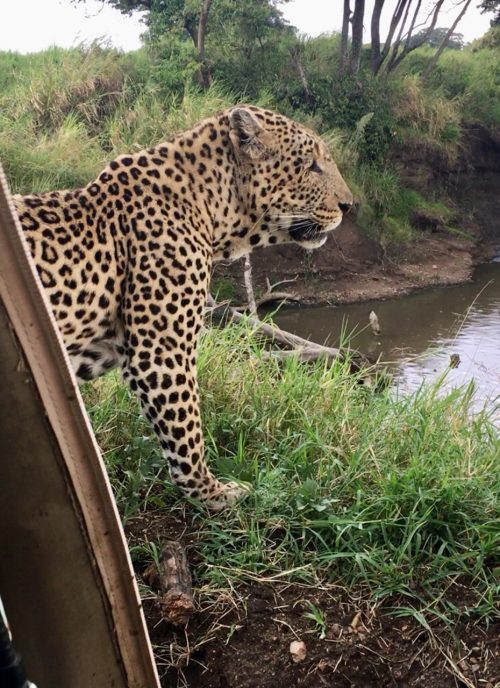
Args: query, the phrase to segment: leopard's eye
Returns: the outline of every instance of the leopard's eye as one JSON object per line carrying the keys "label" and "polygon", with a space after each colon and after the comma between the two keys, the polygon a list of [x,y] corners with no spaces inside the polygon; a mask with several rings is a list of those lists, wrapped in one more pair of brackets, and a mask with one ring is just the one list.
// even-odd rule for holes
{"label": "leopard's eye", "polygon": [[323,172],[323,171],[319,165],[318,164],[316,160],[314,160],[311,165],[309,169],[310,169],[310,171],[320,174]]}

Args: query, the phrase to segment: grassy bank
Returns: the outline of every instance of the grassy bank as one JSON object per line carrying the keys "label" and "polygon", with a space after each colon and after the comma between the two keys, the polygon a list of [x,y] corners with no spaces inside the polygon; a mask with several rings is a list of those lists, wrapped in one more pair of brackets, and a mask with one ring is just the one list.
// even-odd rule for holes
{"label": "grassy bank", "polygon": [[[437,387],[425,387],[411,397],[397,398],[393,391],[370,391],[348,372],[347,365],[309,367],[290,361],[283,364],[263,359],[262,350],[246,327],[231,327],[223,331],[209,330],[203,337],[200,358],[200,378],[208,459],[217,474],[232,476],[252,484],[251,496],[228,512],[207,517],[202,507],[185,510],[183,500],[171,486],[156,442],[130,394],[113,375],[85,389],[85,398],[103,451],[123,518],[159,511],[166,518],[185,517],[196,536],[190,556],[195,563],[196,584],[205,590],[230,589],[242,582],[276,579],[337,584],[345,588],[360,587],[373,599],[399,594],[409,601],[404,613],[415,614],[414,608],[423,609],[427,618],[444,614],[451,619],[458,610],[443,593],[457,580],[466,580],[471,593],[469,614],[492,618],[500,591],[499,566],[500,546],[500,444],[486,415],[468,417],[468,391],[441,394]],[[142,564],[155,559],[161,543],[145,540],[131,552]]]}
{"label": "grassy bank", "polygon": [[[158,444],[129,390],[113,374],[85,387],[84,396],[104,456],[123,521],[130,526],[131,554],[139,570],[157,560],[166,523],[174,536],[186,540],[196,590],[205,605],[242,607],[237,592],[251,583],[295,582],[310,586],[313,592],[334,586],[372,605],[381,600],[409,617],[429,631],[438,618],[449,629],[458,617],[489,622],[497,615],[500,592],[500,443],[486,414],[469,416],[470,389],[449,393],[428,385],[412,396],[400,397],[392,390],[373,391],[350,373],[348,364],[306,366],[290,360],[283,364],[264,358],[262,348],[245,326],[204,332],[199,361],[207,458],[217,475],[235,477],[252,485],[248,498],[222,514],[208,514],[199,504],[188,505],[171,484]],[[128,55],[95,46],[67,51],[54,49],[30,57],[0,53],[0,157],[15,193],[83,186],[116,154],[152,145],[239,100],[246,100],[246,94],[220,81],[203,94],[186,80],[169,89],[161,82],[162,67],[145,49]],[[492,80],[479,79],[481,59],[493,74],[494,54],[445,56],[452,66],[444,73],[436,72],[428,85],[419,76],[426,63],[425,51],[415,53],[407,69],[388,87],[362,81],[358,99],[331,93],[331,67],[320,60],[331,50],[329,36],[308,44],[303,63],[320,105],[314,112],[293,105],[293,78],[285,82],[290,92],[264,90],[252,95],[252,101],[279,109],[322,132],[359,200],[358,221],[386,249],[403,246],[416,235],[410,219],[418,213],[435,216],[441,226],[453,228],[455,212],[439,194],[405,187],[388,151],[415,150],[452,168],[463,146],[463,125],[478,121],[494,136],[500,121],[493,96],[480,102],[483,88],[493,93]],[[306,613],[320,639],[326,623],[312,596]],[[188,643],[178,653],[184,663],[193,656]],[[236,627],[229,626],[224,642],[228,645]],[[145,604],[155,596],[144,586]],[[166,642],[162,652],[176,653]]]}

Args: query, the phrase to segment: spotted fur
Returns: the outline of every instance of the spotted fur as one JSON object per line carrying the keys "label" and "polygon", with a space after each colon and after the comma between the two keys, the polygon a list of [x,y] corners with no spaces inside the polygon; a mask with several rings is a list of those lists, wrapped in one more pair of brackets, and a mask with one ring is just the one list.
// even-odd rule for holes
{"label": "spotted fur", "polygon": [[196,377],[196,351],[213,260],[234,260],[256,247],[294,241],[308,248],[320,246],[352,204],[352,196],[323,142],[313,132],[276,113],[251,106],[239,106],[223,112],[163,144],[113,160],[87,188],[14,198],[23,229],[79,381],[89,380],[117,366],[139,398],[144,412],[153,426],[169,464],[172,479],[189,495],[219,505],[241,492],[234,483],[221,484],[206,467]]}

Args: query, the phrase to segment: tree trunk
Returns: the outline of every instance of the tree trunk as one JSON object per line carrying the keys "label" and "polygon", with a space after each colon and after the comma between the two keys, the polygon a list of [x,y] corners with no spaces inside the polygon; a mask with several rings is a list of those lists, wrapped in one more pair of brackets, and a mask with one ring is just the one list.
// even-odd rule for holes
{"label": "tree trunk", "polygon": [[184,28],[187,32],[191,38],[194,44],[196,49],[198,45],[198,30],[196,22],[192,16],[184,16]]}
{"label": "tree trunk", "polygon": [[409,53],[423,45],[431,34],[435,27],[438,19],[441,8],[445,0],[439,0],[436,2],[432,11],[432,19],[424,35],[417,41],[410,45],[412,32],[415,25],[416,17],[421,4],[421,0],[419,0],[405,41],[405,45],[402,51],[397,55],[397,50],[392,53],[391,57],[386,66],[386,73],[389,73],[394,70]]}
{"label": "tree trunk", "polygon": [[[400,54],[399,51],[399,47],[401,40],[401,32],[396,46],[393,49],[386,69],[387,73],[393,70],[402,60],[410,52],[421,45],[420,40],[411,47],[411,41],[415,25],[421,5],[422,0],[418,0],[414,10],[413,17],[405,37],[405,44]],[[411,3],[408,6],[405,18],[405,23],[408,15]]]}
{"label": "tree trunk", "polygon": [[203,3],[198,26],[197,45],[200,68],[198,76],[198,80],[200,84],[206,91],[212,83],[212,79],[205,52],[205,37],[207,24],[212,0],[203,0]]}
{"label": "tree trunk", "polygon": [[382,52],[379,55],[378,60],[373,63],[372,70],[375,75],[379,72],[382,65],[389,53],[391,47],[394,34],[400,22],[407,4],[412,2],[412,0],[398,0],[397,4],[391,19],[389,30]]}
{"label": "tree trunk", "polygon": [[343,16],[341,38],[339,62],[339,68],[340,76],[343,76],[347,63],[348,43],[349,33],[349,22],[351,13],[350,6],[350,0],[344,0]]}
{"label": "tree trunk", "polygon": [[352,20],[352,43],[349,70],[352,75],[356,75],[359,71],[361,57],[361,53],[363,41],[363,24],[365,4],[365,0],[355,0],[355,8]]}
{"label": "tree trunk", "polygon": [[375,0],[375,2],[371,22],[371,50],[370,61],[371,71],[375,74],[380,56],[381,43],[380,42],[380,22],[381,14],[385,0]]}
{"label": "tree trunk", "polygon": [[458,24],[463,17],[473,0],[465,0],[463,7],[452,25],[449,29],[439,47],[428,64],[422,76],[423,81],[427,78],[435,67],[441,55],[448,43],[451,36],[455,31]]}
{"label": "tree trunk", "polygon": [[391,64],[397,55],[398,55],[400,46],[402,41],[403,34],[409,14],[409,12],[412,2],[410,1],[406,6],[403,18],[400,24],[397,36],[390,51],[389,59],[386,63],[386,71],[389,72],[391,67]]}
{"label": "tree trunk", "polygon": [[306,103],[309,107],[313,105],[314,99],[309,87],[307,79],[303,66],[301,59],[301,45],[297,44],[291,48],[292,61],[301,82],[303,89]]}

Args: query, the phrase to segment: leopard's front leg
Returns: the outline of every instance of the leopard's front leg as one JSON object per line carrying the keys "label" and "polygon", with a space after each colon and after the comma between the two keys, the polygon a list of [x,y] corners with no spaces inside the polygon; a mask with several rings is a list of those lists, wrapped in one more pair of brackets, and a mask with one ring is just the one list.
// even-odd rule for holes
{"label": "leopard's front leg", "polygon": [[125,338],[124,377],[139,398],[143,411],[152,424],[167,459],[172,479],[188,496],[205,501],[210,508],[218,509],[234,501],[247,490],[233,482],[223,483],[214,477],[205,462],[196,367],[198,337],[201,326],[208,285],[208,271],[196,286],[185,285],[179,274],[170,275],[170,281],[163,278],[160,272],[151,268],[152,256],[141,261],[142,267],[149,267],[138,277],[129,270],[123,309]]}

